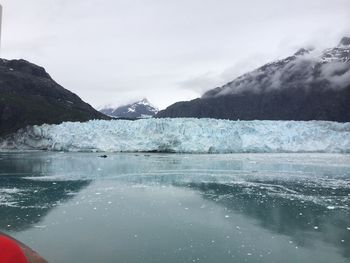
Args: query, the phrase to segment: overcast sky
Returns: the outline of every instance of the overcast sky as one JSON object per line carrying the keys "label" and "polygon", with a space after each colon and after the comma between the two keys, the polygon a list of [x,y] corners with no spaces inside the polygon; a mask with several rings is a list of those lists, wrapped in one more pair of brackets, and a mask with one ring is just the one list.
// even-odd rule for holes
{"label": "overcast sky", "polygon": [[290,55],[302,46],[315,45],[321,48],[335,46],[342,35],[350,35],[350,0],[3,0],[3,23],[1,56],[8,59],[22,58],[43,66],[58,83],[77,94],[84,100],[96,107],[108,104],[118,105],[145,97],[161,109],[176,101],[193,99],[200,96],[204,91],[224,84],[241,74],[272,60]]}

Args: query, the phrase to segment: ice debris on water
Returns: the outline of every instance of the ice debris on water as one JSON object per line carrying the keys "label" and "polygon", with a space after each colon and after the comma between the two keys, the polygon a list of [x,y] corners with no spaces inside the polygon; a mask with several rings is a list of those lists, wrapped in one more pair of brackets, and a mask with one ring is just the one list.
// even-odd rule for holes
{"label": "ice debris on water", "polygon": [[33,227],[35,228],[44,229],[48,227],[45,225],[37,225]]}
{"label": "ice debris on water", "polygon": [[0,143],[0,150],[19,149],[40,149],[56,151],[107,152],[154,152],[207,153],[284,152],[325,152],[330,153],[337,152],[350,153],[350,123],[342,123],[319,121],[235,121],[208,119],[179,118],[177,119],[147,119],[135,121],[119,120],[106,121],[102,120],[96,120],[83,123],[77,122],[66,122],[59,125],[46,125],[29,127],[16,133]]}

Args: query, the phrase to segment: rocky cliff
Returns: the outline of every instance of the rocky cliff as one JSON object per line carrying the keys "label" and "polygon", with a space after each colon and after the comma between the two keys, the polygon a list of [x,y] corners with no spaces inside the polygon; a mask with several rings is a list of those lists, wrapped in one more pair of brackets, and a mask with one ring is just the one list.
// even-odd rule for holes
{"label": "rocky cliff", "polygon": [[97,111],[88,104],[83,101],[75,94],[65,89],[55,82],[43,68],[23,60],[8,60],[0,59],[0,136],[3,136],[30,125],[39,125],[44,123],[53,124],[57,124],[66,121],[87,121],[93,119],[107,119],[110,118]]}

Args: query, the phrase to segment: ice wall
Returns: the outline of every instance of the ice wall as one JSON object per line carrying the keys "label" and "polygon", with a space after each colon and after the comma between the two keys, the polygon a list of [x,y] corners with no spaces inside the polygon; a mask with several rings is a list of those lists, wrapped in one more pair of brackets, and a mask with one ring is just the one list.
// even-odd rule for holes
{"label": "ice wall", "polygon": [[153,151],[162,152],[191,153],[229,153],[262,152],[270,153],[279,152],[324,152],[331,153],[335,152],[350,153],[350,123],[341,123],[317,121],[304,122],[288,121],[233,121],[209,119],[182,119],[147,119],[135,121],[119,120],[107,121],[97,120],[84,123],[74,122],[68,122],[57,125],[46,125],[30,127],[20,131],[0,143],[0,149],[4,151],[17,149],[22,150],[36,149],[58,151],[77,151],[88,152],[92,151],[111,152],[149,152]]}

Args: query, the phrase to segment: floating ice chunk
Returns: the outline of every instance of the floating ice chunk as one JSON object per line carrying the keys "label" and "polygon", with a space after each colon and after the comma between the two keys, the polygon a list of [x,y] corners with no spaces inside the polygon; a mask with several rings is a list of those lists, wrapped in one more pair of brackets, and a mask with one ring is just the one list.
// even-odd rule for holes
{"label": "floating ice chunk", "polygon": [[47,226],[45,225],[37,225],[35,226],[34,227],[34,228],[43,229],[47,228]]}

